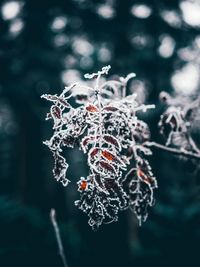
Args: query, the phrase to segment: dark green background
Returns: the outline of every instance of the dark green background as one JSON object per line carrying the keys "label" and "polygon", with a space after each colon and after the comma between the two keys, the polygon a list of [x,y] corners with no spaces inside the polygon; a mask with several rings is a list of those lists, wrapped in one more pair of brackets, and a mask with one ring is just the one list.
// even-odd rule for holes
{"label": "dark green background", "polygon": [[[25,24],[20,33],[14,35],[9,31],[12,20],[6,20],[0,14],[0,266],[19,266],[52,267],[63,266],[58,254],[54,233],[49,218],[49,212],[52,207],[56,209],[67,259],[69,267],[89,267],[166,266],[199,266],[200,242],[200,213],[198,172],[194,172],[196,166],[155,149],[150,161],[154,172],[158,180],[159,188],[156,193],[156,204],[150,211],[148,220],[140,228],[134,215],[127,211],[120,214],[119,222],[102,226],[98,232],[93,232],[87,224],[87,216],[78,211],[73,203],[78,197],[76,181],[79,177],[88,174],[84,159],[78,150],[67,150],[66,156],[71,165],[67,176],[72,181],[67,189],[54,180],[52,174],[53,160],[49,151],[41,142],[51,136],[51,123],[44,121],[49,105],[39,97],[44,93],[60,93],[65,86],[61,78],[62,72],[71,69],[79,71],[81,76],[86,72],[92,72],[109,63],[112,67],[110,74],[126,75],[130,72],[137,72],[137,79],[145,82],[148,95],[146,102],[157,104],[156,110],[150,112],[144,119],[149,122],[153,139],[163,142],[158,132],[157,124],[162,108],[158,100],[159,92],[163,90],[174,93],[170,81],[171,75],[178,68],[186,64],[178,55],[177,50],[191,45],[194,40],[200,33],[198,28],[191,27],[183,21],[179,5],[180,1],[172,0],[149,0],[143,1],[119,0],[113,1],[115,13],[114,18],[106,19],[98,15],[95,11],[101,1],[50,0],[46,1],[28,0],[23,2],[23,7],[18,16]],[[164,58],[159,55],[160,37],[163,33],[168,34],[175,40],[175,51],[169,58]],[[85,37],[93,45],[93,53],[89,56],[77,53],[72,46],[76,37]],[[152,15],[145,19],[136,18],[129,12],[134,3],[147,3],[152,9]],[[163,20],[160,14],[164,10],[172,10],[177,12],[182,21],[181,27],[173,27]],[[53,31],[51,27],[52,22],[56,16],[66,16],[68,20],[66,27],[59,31]],[[101,58],[99,52],[102,45],[110,49],[111,59]],[[147,42],[143,46],[140,42],[135,44],[131,40],[132,36],[142,35]],[[0,0],[0,9],[7,2]]]}

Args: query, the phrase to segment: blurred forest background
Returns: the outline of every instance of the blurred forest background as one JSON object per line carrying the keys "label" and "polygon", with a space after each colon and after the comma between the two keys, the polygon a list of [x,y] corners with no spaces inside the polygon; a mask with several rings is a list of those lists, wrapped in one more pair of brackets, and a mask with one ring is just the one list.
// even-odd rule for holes
{"label": "blurred forest background", "polygon": [[[158,180],[159,188],[156,193],[156,204],[150,211],[148,220],[140,228],[134,215],[127,211],[121,213],[119,222],[102,226],[97,232],[93,232],[87,224],[87,217],[74,207],[74,202],[78,197],[76,180],[87,172],[84,159],[78,150],[67,150],[66,156],[71,165],[67,176],[72,180],[67,189],[55,181],[52,174],[53,161],[51,153],[41,142],[51,136],[51,123],[45,121],[45,116],[50,104],[39,98],[44,93],[60,93],[64,87],[72,82],[83,79],[83,74],[95,71],[109,63],[112,67],[110,74],[126,75],[130,72],[134,72],[138,75],[130,84],[129,91],[137,92],[141,100],[147,103],[155,103],[157,108],[145,117],[151,127],[152,139],[163,142],[158,131],[157,123],[163,108],[159,103],[159,93],[164,89],[173,95],[198,96],[200,89],[200,0],[146,0],[142,1],[124,0],[52,0],[40,1],[32,0],[12,1],[0,0],[0,7],[0,266],[39,266],[58,267],[62,265],[58,252],[54,233],[49,217],[50,208],[55,208],[69,267],[80,267],[175,266],[198,266],[200,262],[200,197],[198,175],[194,170],[194,166],[167,153],[157,150],[150,159],[153,170]],[[199,136],[198,126],[195,134]]]}

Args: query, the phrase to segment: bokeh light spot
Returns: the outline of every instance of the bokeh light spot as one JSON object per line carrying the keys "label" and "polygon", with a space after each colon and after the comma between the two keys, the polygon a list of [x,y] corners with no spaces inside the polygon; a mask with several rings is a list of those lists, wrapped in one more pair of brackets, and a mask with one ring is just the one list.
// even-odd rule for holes
{"label": "bokeh light spot", "polygon": [[187,63],[182,69],[178,70],[172,75],[171,82],[176,92],[185,95],[189,95],[195,92],[195,91],[198,87],[199,83],[199,67],[195,64],[191,63]]}
{"label": "bokeh light spot", "polygon": [[151,14],[152,13],[152,9],[148,6],[143,4],[135,4],[137,5],[133,5],[131,9],[131,14],[136,17],[139,18],[144,19],[148,18]]}
{"label": "bokeh light spot", "polygon": [[160,36],[160,41],[161,43],[158,49],[158,52],[160,56],[164,58],[168,58],[171,57],[174,51],[175,46],[175,42],[173,38],[169,35],[168,34],[164,34]]}
{"label": "bokeh light spot", "polygon": [[4,20],[10,20],[16,18],[19,13],[20,13],[22,6],[22,2],[14,1],[11,1],[4,3],[1,9],[1,12]]}

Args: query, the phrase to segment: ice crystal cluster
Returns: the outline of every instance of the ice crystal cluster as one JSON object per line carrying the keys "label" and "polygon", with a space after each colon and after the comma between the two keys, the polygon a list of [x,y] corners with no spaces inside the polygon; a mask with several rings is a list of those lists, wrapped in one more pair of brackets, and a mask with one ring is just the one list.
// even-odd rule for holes
{"label": "ice crystal cluster", "polygon": [[[106,66],[96,73],[86,74],[85,78],[91,80],[88,84],[94,86],[87,86],[76,83],[68,87],[59,95],[54,95],[46,94],[41,97],[53,103],[47,116],[46,120],[53,119],[53,134],[49,141],[44,142],[52,152],[55,162],[53,173],[56,180],[67,186],[69,182],[67,175],[68,164],[63,154],[64,147],[79,147],[87,156],[89,169],[89,173],[87,177],[81,177],[78,182],[78,190],[81,198],[74,203],[77,207],[89,216],[89,224],[93,229],[97,229],[102,223],[110,223],[118,220],[118,212],[130,208],[136,215],[140,224],[145,221],[148,215],[148,207],[153,205],[154,201],[153,192],[157,185],[156,180],[152,173],[150,165],[146,158],[151,154],[151,150],[143,145],[150,137],[150,132],[147,124],[143,121],[139,119],[137,115],[138,111],[146,112],[149,109],[154,108],[154,105],[150,105],[138,104],[136,94],[126,95],[127,82],[136,75],[133,72],[126,77],[115,80],[103,81],[101,76],[107,74],[111,66]],[[71,103],[72,97],[78,105],[74,108]]]}

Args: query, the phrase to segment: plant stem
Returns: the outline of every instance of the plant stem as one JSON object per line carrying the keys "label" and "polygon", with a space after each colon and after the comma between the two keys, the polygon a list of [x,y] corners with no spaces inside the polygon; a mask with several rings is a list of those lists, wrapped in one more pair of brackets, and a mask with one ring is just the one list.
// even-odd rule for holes
{"label": "plant stem", "polygon": [[63,246],[62,242],[59,228],[57,222],[56,217],[56,213],[55,209],[51,209],[50,214],[50,219],[52,223],[54,230],[56,238],[56,239],[58,246],[58,250],[62,260],[64,267],[68,267],[68,266],[64,252]]}
{"label": "plant stem", "polygon": [[122,88],[122,99],[126,97],[126,84],[124,84]]}
{"label": "plant stem", "polygon": [[147,147],[154,147],[159,149],[164,150],[170,153],[176,154],[177,155],[186,157],[200,160],[200,153],[194,153],[186,150],[173,148],[169,147],[166,146],[155,142],[145,142],[143,145]]}
{"label": "plant stem", "polygon": [[101,103],[101,97],[100,93],[102,92],[99,92],[99,80],[101,76],[101,72],[99,72],[97,78],[95,88],[96,93],[97,91],[97,98],[99,110],[99,133],[100,137],[99,144],[101,150],[102,142],[101,144],[102,132],[102,116],[101,112],[102,114]]}

